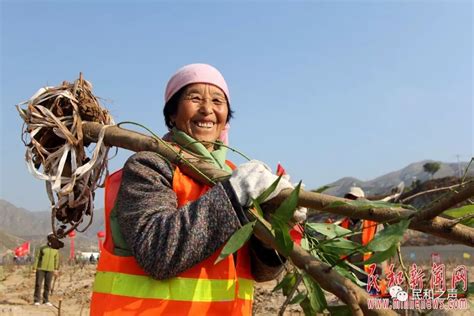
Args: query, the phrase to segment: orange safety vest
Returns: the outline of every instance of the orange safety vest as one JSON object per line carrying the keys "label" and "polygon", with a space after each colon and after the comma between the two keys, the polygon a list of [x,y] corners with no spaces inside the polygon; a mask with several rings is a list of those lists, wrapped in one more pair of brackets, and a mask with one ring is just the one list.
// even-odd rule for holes
{"label": "orange safety vest", "polygon": [[[378,223],[374,221],[368,220],[363,220],[362,223],[362,229],[361,244],[364,246],[368,244],[374,238],[376,231]],[[340,226],[344,228],[349,229],[350,223],[350,219],[346,217],[341,223]],[[363,259],[364,261],[368,260],[371,256],[371,255],[370,251],[369,253],[364,253],[363,255]],[[368,271],[368,265],[364,265],[364,269],[367,273]]]}
{"label": "orange safety vest", "polygon": [[[213,264],[219,255],[221,248],[207,259],[175,277],[165,280],[156,280],[147,275],[137,263],[134,257],[117,256],[112,253],[114,248],[111,232],[109,217],[115,202],[122,176],[122,169],[110,175],[106,180],[105,198],[106,238],[98,264],[93,290],[90,311],[91,315],[223,315],[227,316],[252,314],[253,289],[254,282],[250,266],[250,259],[247,246],[242,247],[237,254],[237,260],[235,264],[233,254],[217,264]],[[209,186],[199,184],[184,174],[176,167],[173,178],[173,189],[176,193],[178,198],[178,207],[195,200],[209,190]]]}

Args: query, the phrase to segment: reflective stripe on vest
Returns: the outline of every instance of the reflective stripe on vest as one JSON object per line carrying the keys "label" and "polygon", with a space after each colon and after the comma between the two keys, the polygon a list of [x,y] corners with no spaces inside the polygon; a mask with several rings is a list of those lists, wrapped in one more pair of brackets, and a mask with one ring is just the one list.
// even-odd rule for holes
{"label": "reflective stripe on vest", "polygon": [[[183,301],[210,302],[217,301],[231,301],[235,299],[236,285],[237,283],[233,280],[224,280],[206,279],[186,278],[176,277],[169,280],[161,281],[155,280],[148,276],[124,274],[123,273],[107,272],[98,271],[95,280],[93,291],[103,293],[141,298]],[[241,299],[248,300],[252,299],[253,293],[253,280],[238,278],[239,287],[237,297]]]}
{"label": "reflective stripe on vest", "polygon": [[[153,279],[144,272],[133,257],[123,257],[114,255],[109,219],[110,212],[113,207],[120,183],[122,174],[121,170],[107,177],[105,194],[106,200],[105,206],[106,218],[106,239],[100,257],[93,289],[91,305],[91,315],[224,315],[228,316],[251,315],[253,295],[253,278],[251,274],[248,250],[247,246],[242,247],[238,252],[236,265],[232,254],[214,266],[220,249],[204,261],[175,277],[161,281]],[[177,167],[173,175],[173,188],[178,198],[178,208],[198,198],[210,188],[199,184],[182,173]]]}

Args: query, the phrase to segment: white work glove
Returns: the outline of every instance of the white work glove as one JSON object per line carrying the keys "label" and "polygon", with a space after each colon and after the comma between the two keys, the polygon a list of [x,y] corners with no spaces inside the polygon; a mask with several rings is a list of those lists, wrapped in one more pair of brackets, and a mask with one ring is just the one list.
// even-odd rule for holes
{"label": "white work glove", "polygon": [[[247,207],[252,204],[252,199],[256,199],[260,195],[275,182],[278,176],[272,173],[269,167],[262,162],[256,160],[252,160],[241,165],[233,171],[232,175],[229,180],[238,198],[239,202],[242,206]],[[295,187],[288,181],[288,177],[283,176],[280,180],[276,188],[263,202],[270,200],[279,194],[283,189],[292,189]],[[306,208],[298,208],[294,214],[294,220],[298,222],[305,220],[307,211]]]}
{"label": "white work glove", "polygon": [[305,221],[307,217],[307,208],[303,207],[297,207],[293,215],[293,220],[297,223]]}

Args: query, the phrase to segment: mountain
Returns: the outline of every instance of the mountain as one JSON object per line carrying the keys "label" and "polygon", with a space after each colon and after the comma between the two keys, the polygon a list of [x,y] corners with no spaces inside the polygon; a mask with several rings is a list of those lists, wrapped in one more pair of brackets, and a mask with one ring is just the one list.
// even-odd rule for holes
{"label": "mountain", "polygon": [[50,215],[47,215],[47,212],[31,212],[23,208],[18,208],[7,201],[0,199],[0,229],[7,233],[17,236],[27,237],[31,236],[40,235],[44,236],[51,231]]}
{"label": "mountain", "polygon": [[[26,240],[31,241],[33,245],[43,244],[48,233],[52,231],[51,224],[51,212],[32,212],[22,208],[17,207],[5,200],[0,199],[0,253],[7,249],[11,249],[20,244]],[[75,241],[76,249],[81,250],[90,250],[97,247],[97,232],[104,230],[104,220],[103,209],[96,209],[94,212],[93,224],[83,233],[77,233]],[[79,227],[83,227],[88,223],[84,223]],[[85,217],[86,222],[91,217]]]}
{"label": "mountain", "polygon": [[22,244],[22,243],[26,241],[18,237],[5,232],[1,230],[0,231],[0,255],[4,254],[8,248],[9,249],[12,250]]}
{"label": "mountain", "polygon": [[[351,177],[345,177],[327,185],[332,187],[323,193],[341,197],[348,192],[349,188],[354,185],[361,187],[363,189],[367,196],[375,196],[388,193],[401,182],[404,182],[406,187],[410,186],[415,179],[424,182],[431,179],[431,176],[423,170],[423,165],[428,162],[434,162],[431,160],[425,160],[420,162],[412,163],[404,168],[381,176],[369,181],[364,181]],[[448,177],[453,176],[459,177],[460,173],[463,173],[468,164],[467,162],[455,163],[446,163],[440,162],[440,168],[434,175],[433,179]],[[474,168],[470,168],[468,175],[474,176]]]}

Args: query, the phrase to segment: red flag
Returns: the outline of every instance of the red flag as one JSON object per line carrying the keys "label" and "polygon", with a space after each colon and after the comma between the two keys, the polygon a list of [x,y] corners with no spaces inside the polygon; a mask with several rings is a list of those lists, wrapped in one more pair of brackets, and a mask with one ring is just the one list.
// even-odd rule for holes
{"label": "red flag", "polygon": [[289,232],[292,240],[297,244],[301,246],[301,241],[303,237],[304,230],[302,226],[300,224],[296,224]]}
{"label": "red flag", "polygon": [[278,163],[277,168],[276,174],[279,176],[282,176],[286,174],[286,171],[285,170],[280,163]]}
{"label": "red flag", "polygon": [[21,257],[26,255],[29,254],[30,250],[30,242],[25,242],[20,246],[15,248],[14,252],[17,257]]}
{"label": "red flag", "polygon": [[103,244],[103,240],[105,236],[105,232],[103,231],[99,231],[97,234],[98,240],[99,252],[103,251],[102,250]]}
{"label": "red flag", "polygon": [[71,260],[74,259],[75,255],[74,244],[74,238],[76,235],[75,231],[73,229],[68,235],[68,236],[70,239],[70,255],[69,259]]}

